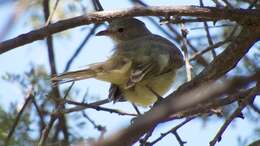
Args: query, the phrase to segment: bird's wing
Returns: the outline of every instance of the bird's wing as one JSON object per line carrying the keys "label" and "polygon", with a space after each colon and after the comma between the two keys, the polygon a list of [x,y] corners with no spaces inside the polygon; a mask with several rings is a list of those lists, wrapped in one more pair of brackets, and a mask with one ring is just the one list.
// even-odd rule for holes
{"label": "bird's wing", "polygon": [[126,81],[129,73],[128,73],[131,67],[132,62],[125,58],[119,57],[115,56],[117,57],[112,57],[109,59],[107,61],[93,64],[90,64],[87,69],[85,69],[74,71],[66,72],[59,75],[56,75],[51,78],[52,82],[54,82],[54,84],[61,83],[65,83],[79,80],[91,78],[95,78],[101,80],[110,82],[114,84],[121,84],[121,83]]}
{"label": "bird's wing", "polygon": [[[183,56],[180,50],[179,48],[178,50],[178,47],[168,40],[162,37],[157,35],[152,35],[154,36],[150,39],[151,41],[151,43],[155,43],[161,47],[156,47],[159,48],[164,48],[165,50],[164,54],[165,53],[166,53],[170,55],[170,60],[169,60],[172,67],[175,67],[173,68],[177,69],[183,66],[184,65],[184,61]],[[157,43],[158,42],[162,42],[161,43]]]}
{"label": "bird's wing", "polygon": [[[141,81],[145,79],[149,79],[150,78],[173,70],[177,70],[179,68],[183,65],[183,58],[181,53],[179,49],[173,44],[169,41],[159,36],[153,35],[151,37],[145,38],[141,41],[140,41],[131,47],[128,47],[128,50],[133,49],[136,54],[130,54],[135,57],[132,58],[132,60],[133,64],[130,72],[129,79],[127,83],[126,88],[130,88],[134,86],[136,83]],[[128,51],[131,52],[133,51]]]}
{"label": "bird's wing", "polygon": [[154,70],[153,66],[154,66],[152,62],[148,62],[150,63],[142,63],[141,65],[141,63],[137,65],[138,66],[132,68],[130,74],[129,78],[126,85],[126,88],[130,88],[134,86],[137,82],[141,81],[146,75],[150,73]]}

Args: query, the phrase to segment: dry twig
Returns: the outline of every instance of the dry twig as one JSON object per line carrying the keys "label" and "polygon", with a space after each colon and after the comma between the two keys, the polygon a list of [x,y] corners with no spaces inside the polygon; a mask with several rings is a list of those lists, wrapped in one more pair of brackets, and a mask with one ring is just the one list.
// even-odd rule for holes
{"label": "dry twig", "polygon": [[226,119],[224,123],[221,127],[218,132],[210,143],[210,146],[213,146],[222,139],[222,135],[227,128],[234,119],[238,117],[241,117],[242,111],[245,107],[251,103],[252,103],[253,100],[258,93],[259,93],[260,89],[260,84],[258,83],[257,82],[256,88],[249,93],[243,100],[239,105],[237,109]]}
{"label": "dry twig", "polygon": [[32,90],[30,90],[27,94],[25,99],[26,99],[24,104],[23,105],[21,109],[18,113],[18,114],[15,119],[13,124],[9,132],[8,133],[7,137],[4,142],[6,146],[9,145],[10,140],[12,136],[15,131],[16,128],[23,113],[27,106],[32,100],[33,99]]}

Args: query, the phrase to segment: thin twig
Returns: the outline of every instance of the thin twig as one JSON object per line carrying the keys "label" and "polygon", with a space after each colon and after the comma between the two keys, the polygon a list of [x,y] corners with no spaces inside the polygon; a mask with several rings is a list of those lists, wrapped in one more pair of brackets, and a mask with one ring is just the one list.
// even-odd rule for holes
{"label": "thin twig", "polygon": [[27,93],[25,102],[22,107],[15,119],[13,124],[9,132],[8,133],[7,138],[6,138],[4,143],[5,143],[6,146],[8,146],[9,143],[12,136],[15,131],[16,128],[23,113],[28,104],[32,101],[33,96],[32,94],[32,90],[31,90]]}
{"label": "thin twig", "polygon": [[58,111],[55,113],[53,114],[58,115],[62,113],[68,113],[80,111],[88,108],[94,109],[98,111],[102,111],[106,112],[113,113],[120,115],[135,116],[135,117],[139,115],[135,114],[134,114],[121,111],[116,109],[112,109],[104,107],[94,105],[85,103],[73,102],[68,102],[68,104],[72,104],[77,105],[76,107],[65,109]]}
{"label": "thin twig", "polygon": [[176,132],[178,131],[174,131],[173,133],[172,131],[173,136],[174,134],[180,146],[185,146],[183,145],[187,143],[187,142],[182,140],[178,133]]}
{"label": "thin twig", "polygon": [[[57,74],[56,67],[55,57],[53,41],[53,37],[50,35],[48,35],[46,40],[48,52],[48,56],[49,64],[51,72],[51,75],[55,75]],[[56,141],[57,136],[60,130],[62,131],[64,138],[65,144],[67,145],[69,144],[68,139],[69,141],[69,133],[68,131],[66,119],[64,115],[60,115],[60,116],[56,118],[58,118],[58,125],[60,125],[56,127],[59,127],[55,130],[57,130],[57,135],[54,135],[54,139],[52,140]],[[49,4],[50,0],[43,0],[42,4],[43,6],[44,17],[46,22],[47,22],[50,16]],[[55,99],[53,100],[61,98],[60,93],[59,87],[57,86],[53,87],[52,88],[51,93],[52,91],[53,95],[51,98]],[[64,105],[60,105],[60,104],[56,102],[56,107],[60,108],[64,108]]]}
{"label": "thin twig", "polygon": [[244,88],[249,85],[252,85],[256,80],[260,80],[259,76],[260,70],[253,75],[245,77],[239,77],[219,83],[220,82],[207,82],[186,90],[181,89],[184,92],[180,93],[181,90],[179,89],[179,93],[177,92],[166,97],[164,101],[153,108],[149,111],[142,115],[136,118],[135,122],[130,126],[122,130],[116,134],[111,137],[113,138],[108,138],[103,141],[95,145],[99,146],[110,146],[131,145],[139,140],[140,137],[154,126],[170,116],[171,115],[192,107],[199,103],[203,103],[211,99],[211,100],[220,97],[227,93],[233,94],[229,91],[235,91],[235,89],[239,89]]}
{"label": "thin twig", "polygon": [[82,111],[83,116],[92,124],[94,128],[98,130],[100,133],[100,135],[99,140],[103,140],[105,132],[106,132],[106,127],[101,125],[96,124],[96,122],[89,117],[85,112],[86,111]]}
{"label": "thin twig", "polygon": [[181,24],[181,32],[183,40],[182,39],[183,43],[182,41],[182,47],[181,47],[183,51],[184,54],[185,64],[187,79],[187,81],[190,81],[192,78],[192,67],[189,61],[190,61],[188,52],[187,43],[187,37],[188,31],[185,27],[184,24]]}
{"label": "thin twig", "polygon": [[[53,75],[57,74],[56,71],[55,57],[54,52],[53,45],[53,41],[52,36],[48,36],[47,39],[46,43],[47,43],[48,52],[49,66],[50,64],[51,74]],[[46,20],[46,22],[49,17],[49,0],[44,0],[42,4],[43,4],[43,8],[45,20]]]}
{"label": "thin twig", "polygon": [[[60,119],[58,118],[65,115],[63,113],[59,114],[52,114],[55,113],[56,113],[64,109],[64,103],[62,102],[58,102],[61,100],[57,100],[56,102],[57,104],[56,106],[56,110],[51,114],[50,120],[47,126],[43,129],[42,134],[39,141],[38,146],[44,146],[48,137],[50,131],[54,123],[57,119]],[[66,93],[65,93],[64,97],[62,101],[66,100],[67,97],[75,82],[73,82],[70,86]],[[57,134],[58,134],[58,130],[56,130],[55,135]],[[65,140],[65,144],[69,144],[66,142]],[[55,137],[57,136],[53,136]]]}
{"label": "thin twig", "polygon": [[44,116],[41,111],[40,107],[38,106],[37,101],[36,102],[34,95],[32,98],[32,102],[38,114],[40,119],[41,127],[45,127],[46,125],[44,120]]}
{"label": "thin twig", "polygon": [[[182,35],[175,29],[172,27],[173,26],[168,24],[165,26],[167,26],[169,30],[173,32],[177,37],[177,39],[178,37],[177,42],[180,43],[184,42]],[[197,62],[205,67],[208,65],[208,61],[207,63],[206,59],[203,58],[203,56],[198,56],[197,60],[196,60]],[[195,48],[188,39],[186,39],[187,45],[193,52],[198,52],[198,49]]]}
{"label": "thin twig", "polygon": [[[72,56],[67,63],[65,68],[64,71],[64,72],[68,71],[71,65],[75,59],[79,54],[85,45],[94,33],[96,29],[101,25],[99,24],[95,24],[93,28],[91,29],[82,42],[76,50]],[[93,4],[96,11],[103,11],[103,9],[99,1],[100,0],[92,0],[92,4]]]}
{"label": "thin twig", "polygon": [[[89,104],[89,105],[98,106],[111,102],[111,100],[109,99],[104,99],[102,100],[97,101],[90,103]],[[81,103],[71,100],[68,99],[60,101],[66,103],[71,104],[78,105],[83,103],[84,105],[84,102],[81,102]]]}
{"label": "thin twig", "polygon": [[68,113],[69,113],[83,110],[89,108],[94,109],[98,111],[103,111],[107,112],[114,113],[121,115],[135,116],[139,116],[136,114],[134,114],[121,111],[116,109],[112,109],[104,107],[99,106],[110,102],[112,101],[110,99],[106,99],[98,101],[91,103],[86,103],[78,102],[66,99],[66,100],[59,101],[62,102],[69,104],[76,105],[78,106],[72,108],[66,109],[61,110],[53,114]]}
{"label": "thin twig", "polygon": [[250,104],[257,94],[260,90],[260,84],[257,83],[256,88],[250,92],[244,100],[240,103],[238,107],[231,115],[228,119],[226,119],[224,123],[221,127],[218,132],[213,139],[209,144],[211,145],[209,146],[213,146],[222,139],[222,135],[227,128],[233,120],[237,117],[241,117],[241,113],[244,108],[249,104]]}
{"label": "thin twig", "polygon": [[63,99],[66,100],[68,96],[70,91],[71,91],[72,88],[75,83],[75,81],[73,81],[69,87],[66,93],[65,94]]}
{"label": "thin twig", "polygon": [[[213,41],[209,31],[209,27],[207,22],[205,21],[203,22],[204,26],[204,30],[205,29],[208,42],[209,46],[212,46],[213,45]],[[214,59],[217,55],[215,50],[213,49],[211,49],[211,52]],[[204,7],[203,0],[200,0],[200,4],[203,8]]]}
{"label": "thin twig", "polygon": [[219,47],[233,40],[231,39],[226,39],[226,40],[218,42],[212,45],[207,47],[208,48],[202,49],[202,50],[195,53],[190,57],[190,61],[194,60],[198,57],[211,50]]}
{"label": "thin twig", "polygon": [[155,125],[154,127],[151,128],[153,129],[151,129],[145,134],[144,139],[143,137],[140,141],[140,146],[146,146],[150,145],[150,142],[148,142],[148,139],[152,136],[153,132],[156,127]]}
{"label": "thin twig", "polygon": [[78,47],[71,57],[68,61],[64,70],[64,72],[68,71],[71,66],[73,62],[82,50],[88,41],[94,33],[96,30],[100,25],[94,25],[94,26],[88,33],[84,39]]}
{"label": "thin twig", "polygon": [[94,128],[101,132],[102,131],[106,131],[106,130],[105,126],[103,126],[96,124],[94,120],[92,120],[83,110],[82,112],[83,116],[92,124]]}
{"label": "thin twig", "polygon": [[234,94],[228,96],[222,99],[213,100],[212,102],[203,104],[200,104],[191,108],[175,114],[170,116],[169,118],[165,120],[165,122],[170,121],[176,119],[180,119],[184,118],[188,116],[193,116],[197,114],[203,114],[208,113],[214,109],[228,105],[233,103],[241,99],[245,96],[249,94],[255,88],[250,88],[250,89],[243,91],[237,92]]}
{"label": "thin twig", "polygon": [[38,146],[45,146],[46,141],[48,137],[50,131],[53,125],[57,118],[56,116],[52,115],[51,116],[50,121],[47,126],[43,129],[42,134],[39,141]]}
{"label": "thin twig", "polygon": [[54,7],[46,22],[45,25],[45,26],[49,25],[56,10],[59,2],[61,0],[56,0],[55,3]]}
{"label": "thin twig", "polygon": [[160,134],[162,135],[153,141],[149,143],[152,145],[153,145],[162,139],[169,134],[175,132],[181,127],[187,123],[195,118],[195,116],[193,117],[189,117],[187,118],[182,122],[168,131],[164,133],[162,133]]}
{"label": "thin twig", "polygon": [[106,132],[107,131],[105,126],[100,125],[96,124],[96,122],[89,117],[85,112],[86,111],[82,111],[83,116],[92,124],[94,128],[98,130],[100,133],[100,137],[99,135],[98,141],[100,141],[104,139],[104,135]]}

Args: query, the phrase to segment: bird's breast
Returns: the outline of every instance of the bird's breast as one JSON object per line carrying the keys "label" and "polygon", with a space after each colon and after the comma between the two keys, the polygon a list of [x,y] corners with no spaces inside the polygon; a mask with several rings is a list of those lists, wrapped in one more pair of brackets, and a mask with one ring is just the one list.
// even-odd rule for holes
{"label": "bird's breast", "polygon": [[[125,90],[123,86],[120,87],[124,97],[128,100],[142,106],[147,106],[152,104],[157,100],[157,96],[153,93],[152,92],[149,88],[151,88],[159,95],[162,96],[169,90],[173,83],[175,78],[175,70],[170,71],[170,72],[159,75],[155,77],[144,80],[139,82],[133,87]],[[148,89],[147,87],[148,85],[149,87]]]}

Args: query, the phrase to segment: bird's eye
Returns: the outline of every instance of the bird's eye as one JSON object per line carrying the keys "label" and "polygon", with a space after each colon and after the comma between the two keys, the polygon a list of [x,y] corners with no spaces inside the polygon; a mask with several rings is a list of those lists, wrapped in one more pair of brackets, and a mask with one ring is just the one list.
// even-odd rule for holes
{"label": "bird's eye", "polygon": [[121,33],[125,30],[123,28],[119,28],[118,31],[119,32]]}

